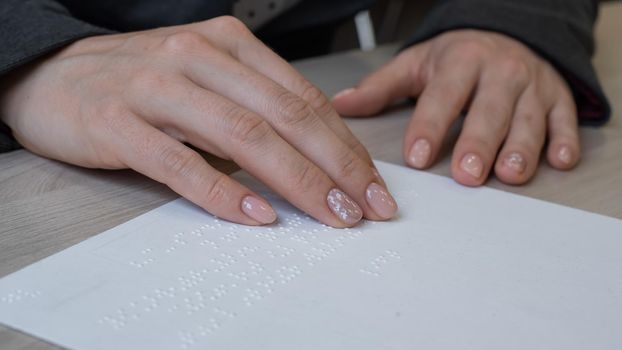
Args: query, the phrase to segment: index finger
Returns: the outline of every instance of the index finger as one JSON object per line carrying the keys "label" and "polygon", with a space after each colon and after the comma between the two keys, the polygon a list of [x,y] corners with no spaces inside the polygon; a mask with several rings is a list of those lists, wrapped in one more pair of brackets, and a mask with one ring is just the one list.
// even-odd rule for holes
{"label": "index finger", "polygon": [[[325,172],[363,208],[366,217],[373,220],[385,220],[393,217],[396,207],[389,193],[376,183],[376,177],[370,165],[364,161],[335,134],[306,102],[280,85],[217,50],[204,43],[194,56],[186,58],[184,72],[188,78],[208,90],[215,92],[264,118],[286,141]],[[195,46],[202,45],[197,42]]]}
{"label": "index finger", "polygon": [[[362,144],[353,134],[337,113],[332,107],[329,99],[316,87],[305,79],[296,69],[266,46],[249,31],[241,21],[231,17],[223,17],[209,21],[213,24],[209,27],[203,23],[193,24],[192,28],[204,35],[211,43],[228,52],[243,64],[264,75],[307,102],[330,129],[336,134],[364,161],[371,166],[374,167],[371,157],[366,149]],[[239,40],[231,40],[231,35],[235,35]]]}

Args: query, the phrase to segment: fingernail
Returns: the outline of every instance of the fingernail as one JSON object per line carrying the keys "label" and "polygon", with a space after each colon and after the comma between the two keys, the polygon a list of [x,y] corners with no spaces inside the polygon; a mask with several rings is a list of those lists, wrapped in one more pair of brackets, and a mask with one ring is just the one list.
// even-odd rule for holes
{"label": "fingernail", "polygon": [[562,146],[559,150],[558,155],[558,159],[559,157],[560,161],[569,166],[572,162],[572,154],[570,148],[566,146]]}
{"label": "fingernail", "polygon": [[344,97],[348,95],[349,95],[355,91],[355,88],[348,88],[346,89],[341,91],[334,95],[333,100]]}
{"label": "fingernail", "polygon": [[419,169],[424,168],[427,164],[429,160],[431,152],[431,146],[429,142],[425,139],[418,139],[413,145],[410,152],[409,157],[410,164],[414,167]]}
{"label": "fingernail", "polygon": [[348,225],[354,225],[362,219],[362,211],[358,204],[342,191],[337,189],[332,189],[327,196],[327,202],[330,209],[341,221]]}
{"label": "fingernail", "polygon": [[461,169],[468,173],[476,178],[480,178],[482,174],[483,170],[483,163],[480,157],[472,153],[467,153],[463,158],[460,164]]}
{"label": "fingernail", "polygon": [[512,152],[505,158],[503,163],[505,167],[506,167],[519,174],[521,174],[525,171],[526,167],[526,163],[524,159],[521,154],[516,152]]}
{"label": "fingernail", "polygon": [[367,201],[370,206],[378,215],[384,219],[388,219],[392,218],[395,214],[397,210],[397,205],[395,201],[391,195],[383,187],[376,183],[371,183],[368,187],[366,191],[366,195]]}
{"label": "fingernail", "polygon": [[251,218],[263,224],[269,224],[274,222],[278,218],[275,212],[268,204],[261,200],[251,196],[246,196],[242,201],[242,211]]}

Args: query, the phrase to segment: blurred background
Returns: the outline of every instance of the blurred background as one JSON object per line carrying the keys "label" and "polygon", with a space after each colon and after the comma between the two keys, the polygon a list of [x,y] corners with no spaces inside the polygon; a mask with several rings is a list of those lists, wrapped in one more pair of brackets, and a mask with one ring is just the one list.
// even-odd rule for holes
{"label": "blurred background", "polygon": [[[375,35],[377,43],[380,44],[405,40],[414,33],[418,24],[426,13],[433,5],[435,1],[431,0],[421,0],[417,1],[407,0],[380,0],[369,10],[374,29]],[[332,48],[333,51],[339,51],[353,49],[359,47],[359,41],[357,37],[356,25],[354,21],[349,21],[341,25],[337,31]]]}
{"label": "blurred background", "polygon": [[[435,1],[431,0],[380,0],[370,9],[370,15],[373,25],[377,44],[387,43],[405,40],[414,33],[418,24],[427,11],[432,7]],[[359,44],[355,22],[349,21],[340,26],[337,31],[332,47],[333,52],[358,48]],[[622,1],[622,0],[602,0],[599,2],[605,2]]]}

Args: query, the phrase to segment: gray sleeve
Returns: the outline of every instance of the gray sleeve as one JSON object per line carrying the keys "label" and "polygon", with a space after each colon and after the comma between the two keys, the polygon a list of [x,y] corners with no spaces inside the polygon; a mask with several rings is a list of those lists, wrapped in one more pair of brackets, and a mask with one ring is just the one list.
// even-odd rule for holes
{"label": "gray sleeve", "polygon": [[440,0],[419,28],[407,46],[424,41],[446,31],[457,29],[470,28],[495,31],[514,37],[527,45],[554,65],[566,80],[571,88],[578,108],[581,124],[599,125],[604,123],[610,118],[611,108],[599,82],[591,61],[594,50],[593,28],[598,15],[598,0]]}
{"label": "gray sleeve", "polygon": [[[56,1],[48,0],[1,0],[0,5],[0,47],[4,48],[0,52],[0,80],[7,73],[48,53],[83,37],[111,33],[109,30],[92,25],[73,17],[69,10]],[[19,145],[12,139],[9,128],[0,123],[0,152],[15,149]]]}

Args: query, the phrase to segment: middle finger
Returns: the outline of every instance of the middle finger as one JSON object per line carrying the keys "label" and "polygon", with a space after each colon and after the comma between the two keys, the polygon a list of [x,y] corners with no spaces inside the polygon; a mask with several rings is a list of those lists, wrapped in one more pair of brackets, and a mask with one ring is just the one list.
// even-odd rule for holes
{"label": "middle finger", "polygon": [[[202,87],[219,94],[239,105],[262,116],[284,139],[320,168],[361,206],[366,217],[373,220],[385,220],[393,217],[397,208],[393,199],[386,188],[378,180],[373,168],[345,143],[317,114],[307,102],[270,79],[258,73],[227,55],[205,44],[204,55],[196,55],[186,62],[184,73],[192,80]],[[210,59],[204,59],[208,54]]]}
{"label": "middle finger", "polygon": [[527,74],[516,67],[524,67],[521,65],[513,66],[514,62],[506,66],[499,64],[488,64],[489,69],[483,71],[473,102],[466,116],[462,130],[454,149],[452,163],[452,170],[455,180],[462,184],[469,186],[479,186],[485,181],[495,159],[500,146],[507,135],[517,101],[527,85]]}
{"label": "middle finger", "polygon": [[[329,99],[318,89],[304,78],[297,70],[258,39],[240,22],[232,18],[222,17],[218,26],[197,24],[191,25],[193,30],[197,30],[216,46],[227,52],[240,62],[272,80],[298,96],[307,102],[330,129],[336,134],[363,160],[373,167],[373,163],[369,154],[365,148],[353,134],[337,113],[332,107]],[[237,36],[235,40],[229,40],[233,33]]]}

